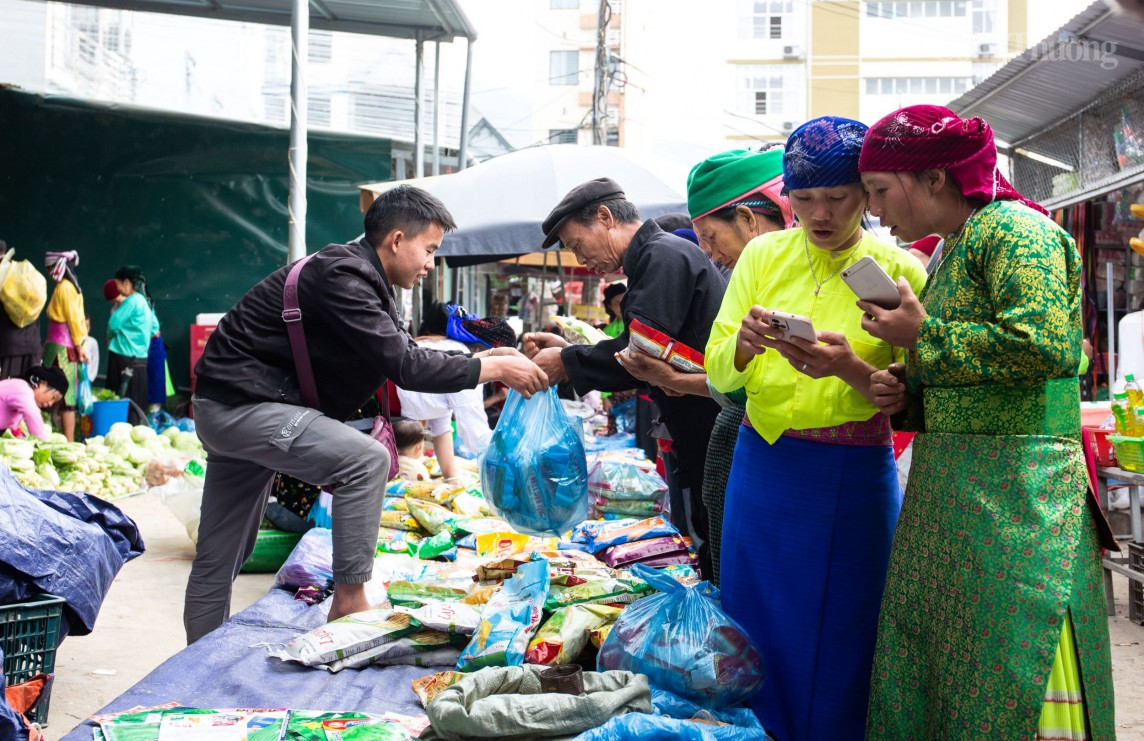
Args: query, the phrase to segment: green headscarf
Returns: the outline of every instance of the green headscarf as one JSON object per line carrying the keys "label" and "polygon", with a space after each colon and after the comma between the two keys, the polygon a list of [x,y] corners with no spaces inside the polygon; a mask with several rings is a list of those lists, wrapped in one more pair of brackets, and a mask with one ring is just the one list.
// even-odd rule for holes
{"label": "green headscarf", "polygon": [[785,223],[789,226],[793,218],[787,198],[782,196],[783,150],[777,147],[766,151],[733,150],[714,155],[696,165],[691,171],[688,179],[687,194],[689,215],[694,220],[753,196],[770,201],[779,207]]}

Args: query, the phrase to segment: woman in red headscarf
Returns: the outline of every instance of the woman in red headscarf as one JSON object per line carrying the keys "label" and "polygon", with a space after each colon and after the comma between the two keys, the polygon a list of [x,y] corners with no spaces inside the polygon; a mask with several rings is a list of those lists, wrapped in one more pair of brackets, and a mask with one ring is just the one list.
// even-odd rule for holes
{"label": "woman in red headscarf", "polygon": [[859,166],[871,211],[901,239],[911,242],[931,234],[946,235],[943,250],[920,297],[900,281],[901,307],[890,312],[860,301],[868,333],[909,350],[904,372],[880,371],[870,379],[877,405],[887,414],[903,414],[918,431],[910,478],[894,541],[882,605],[866,736],[881,739],[1111,739],[1115,737],[1109,644],[1101,571],[1101,540],[1112,538],[1092,499],[1081,445],[1077,377],[1081,341],[1080,258],[1072,238],[1015,190],[997,170],[993,134],[984,119],[962,119],[941,106],[912,106],[876,122],[865,138]]}

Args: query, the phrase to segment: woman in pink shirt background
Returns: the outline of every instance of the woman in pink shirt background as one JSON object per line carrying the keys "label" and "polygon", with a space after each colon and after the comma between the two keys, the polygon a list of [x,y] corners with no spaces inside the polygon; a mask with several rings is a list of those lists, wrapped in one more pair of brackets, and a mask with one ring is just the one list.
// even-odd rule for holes
{"label": "woman in pink shirt background", "polygon": [[25,377],[0,380],[0,431],[9,430],[19,437],[23,434],[19,427],[22,421],[30,436],[46,439],[48,432],[43,422],[40,410],[58,403],[68,391],[69,383],[63,371],[57,367],[46,368],[42,366],[35,366],[28,371]]}

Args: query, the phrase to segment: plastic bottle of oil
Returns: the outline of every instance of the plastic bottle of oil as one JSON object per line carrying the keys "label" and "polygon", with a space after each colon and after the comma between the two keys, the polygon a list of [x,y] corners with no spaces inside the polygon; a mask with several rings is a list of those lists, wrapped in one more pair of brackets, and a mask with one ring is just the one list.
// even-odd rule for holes
{"label": "plastic bottle of oil", "polygon": [[1136,436],[1137,424],[1135,409],[1130,403],[1126,392],[1115,392],[1112,407],[1112,411],[1115,418],[1117,433],[1123,436]]}
{"label": "plastic bottle of oil", "polygon": [[1134,374],[1126,374],[1125,381],[1124,392],[1127,394],[1130,406],[1134,410],[1144,406],[1144,388],[1135,379]]}

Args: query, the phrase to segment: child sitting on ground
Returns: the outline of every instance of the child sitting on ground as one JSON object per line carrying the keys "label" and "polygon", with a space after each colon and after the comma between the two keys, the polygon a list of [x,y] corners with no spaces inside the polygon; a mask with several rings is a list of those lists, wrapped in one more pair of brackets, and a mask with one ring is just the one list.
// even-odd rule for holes
{"label": "child sitting on ground", "polygon": [[399,455],[399,462],[400,476],[411,481],[422,481],[430,479],[430,474],[423,461],[424,455],[424,430],[420,422],[406,419],[400,419],[393,422],[395,442]]}

